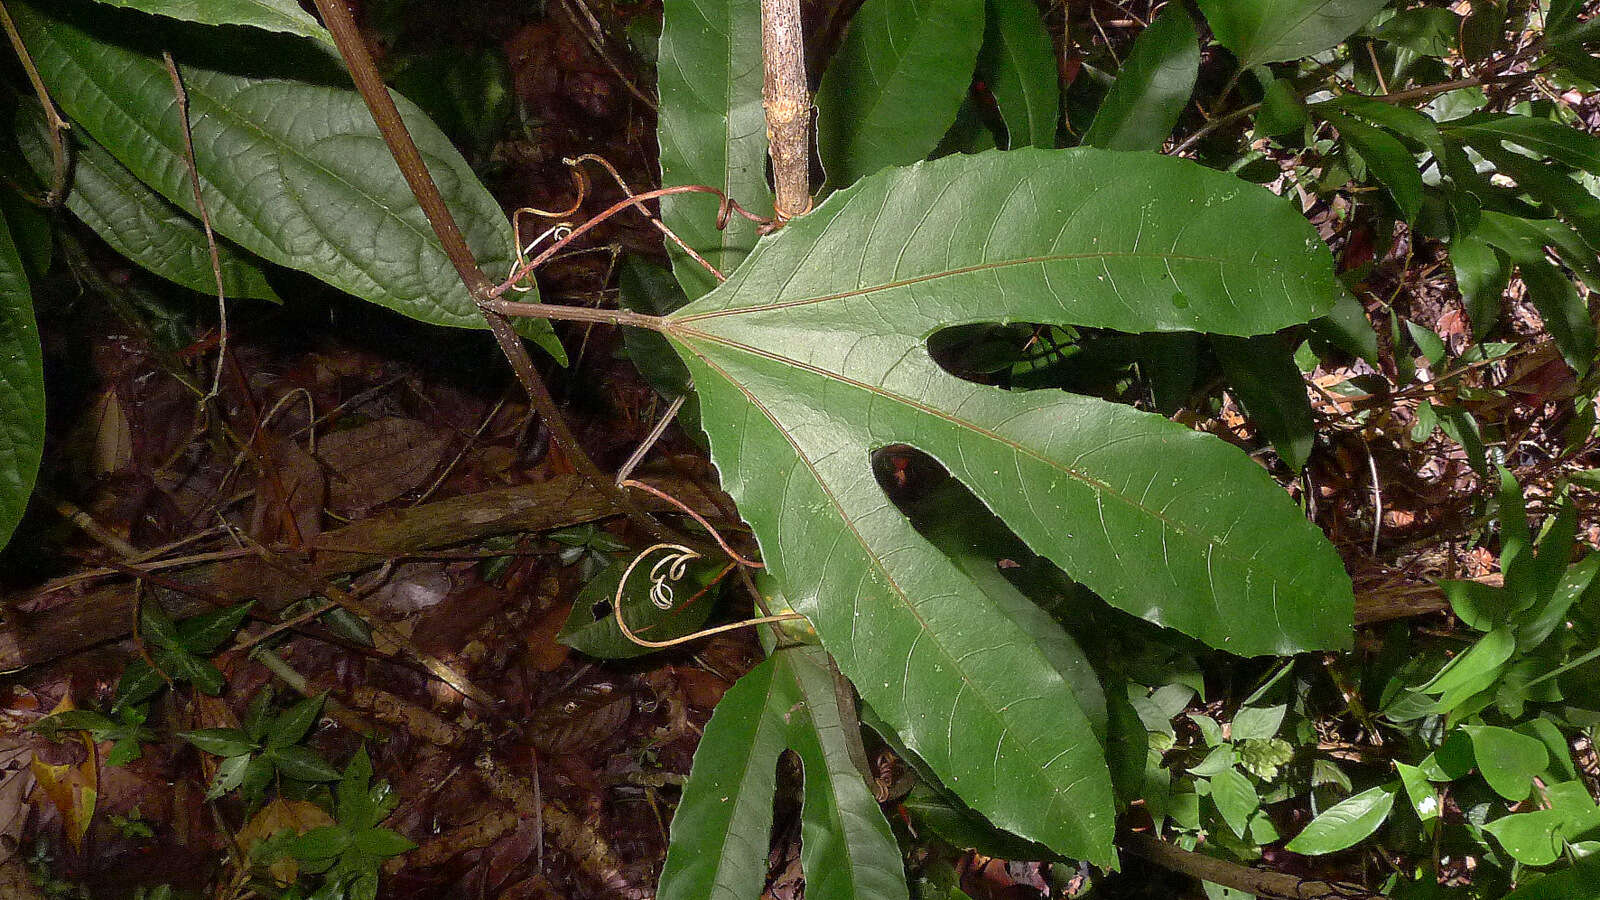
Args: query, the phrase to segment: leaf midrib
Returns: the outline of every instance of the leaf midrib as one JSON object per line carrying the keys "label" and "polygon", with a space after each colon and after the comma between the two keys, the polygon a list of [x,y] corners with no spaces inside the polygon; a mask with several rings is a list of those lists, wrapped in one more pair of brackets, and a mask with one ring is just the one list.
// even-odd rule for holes
{"label": "leaf midrib", "polygon": [[[1179,535],[1200,540],[1211,550],[1222,549],[1226,559],[1253,573],[1267,571],[1267,582],[1272,585],[1275,617],[1277,614],[1277,579],[1261,566],[1232,552],[1229,546],[1208,539],[1088,474],[1054,460],[996,432],[914,399],[816,366],[700,330],[679,328],[676,321],[668,327],[670,333],[697,338],[808,372],[863,391],[948,422],[1011,448],[1015,452],[1035,459],[1094,490],[1103,496],[1108,495],[1160,522]],[[765,414],[788,440],[788,433],[774,416],[742,385],[685,340],[683,344],[732,383]],[[806,458],[796,445],[797,456]],[[1218,602],[1213,589],[1213,603]]]}
{"label": "leaf midrib", "polygon": [[[688,315],[671,317],[668,329],[675,329],[677,325],[731,315],[773,311],[868,295],[945,278],[1026,265],[1094,259],[1155,259],[1169,261],[1226,263],[1224,259],[1218,256],[1132,251],[1097,251],[1083,253],[1049,254],[980,263],[820,296],[709,311]],[[712,337],[691,329],[684,333]]]}
{"label": "leaf midrib", "polygon": [[[973,688],[994,720],[1002,725],[1001,741],[1010,740],[1024,755],[1035,763],[1035,771],[1042,774],[1061,754],[1044,761],[1030,751],[1029,746],[1014,739],[1001,711],[1015,704],[999,706],[967,671],[961,660],[952,654],[940,639],[940,633],[931,626],[856,526],[855,520],[847,513],[827,482],[816,470],[811,459],[803,452],[775,415],[749,390],[720,366],[686,342],[682,342],[706,365],[720,375],[763,414],[795,452],[796,458],[802,462],[874,567],[881,573],[897,598],[917,622],[923,634],[930,636],[933,643],[955,671],[961,672],[963,682]],[[1083,781],[1086,775],[1079,778],[1051,797],[1051,810]],[[1075,827],[1084,840],[1093,843],[1093,835]],[[1070,747],[1061,753],[1070,752]]]}

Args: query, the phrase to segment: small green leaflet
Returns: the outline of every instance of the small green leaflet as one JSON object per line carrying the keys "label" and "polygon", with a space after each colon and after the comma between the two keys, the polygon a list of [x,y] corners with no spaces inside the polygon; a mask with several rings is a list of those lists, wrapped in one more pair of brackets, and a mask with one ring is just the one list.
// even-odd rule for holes
{"label": "small green leaflet", "polygon": [[887,166],[910,164],[928,155],[950,127],[968,91],[984,34],[983,0],[866,0],[851,20],[845,39],[829,63],[816,96],[818,150],[830,187],[844,187]]}
{"label": "small green leaflet", "polygon": [[882,813],[850,755],[844,729],[860,727],[842,716],[834,679],[823,653],[813,646],[781,649],[738,681],[718,705],[705,731],[672,826],[671,840],[658,891],[661,900],[747,900],[760,894],[765,880],[778,756],[787,748],[795,750],[802,762],[804,783],[801,855],[808,897],[818,900],[894,900],[908,896],[899,849]]}
{"label": "small green leaflet", "polygon": [[1261,63],[1294,60],[1331,48],[1366,24],[1389,0],[1197,0],[1217,40],[1235,54],[1244,69]]}
{"label": "small green leaflet", "polygon": [[146,13],[208,25],[241,25],[312,38],[332,46],[332,36],[293,0],[96,0],[105,5],[139,10]]}
{"label": "small green leaflet", "polygon": [[1117,606],[1239,654],[1283,653],[1349,644],[1353,602],[1348,578],[1330,545],[1260,468],[1232,447],[1156,416],[1088,397],[1052,392],[1010,393],[948,376],[929,356],[925,341],[943,327],[992,321],[1094,326],[1129,332],[1187,330],[1243,335],[1269,332],[1323,315],[1341,293],[1328,252],[1303,217],[1262,188],[1179,159],[1082,149],[992,152],[887,170],[844,191],[760,244],[727,283],[668,317],[665,332],[695,375],[715,460],[784,589],[864,696],[953,791],[999,826],[1072,857],[1113,862],[1111,789],[1100,744],[1068,681],[1029,634],[890,505],[870,470],[873,450],[902,442],[930,454],[1002,518],[1025,543]]}
{"label": "small green leaflet", "polygon": [[21,258],[14,243],[8,222],[0,215],[0,547],[4,547],[21,518],[31,494],[42,455],[45,427],[45,404],[42,353],[29,283]]}
{"label": "small green leaflet", "polygon": [[1060,108],[1059,78],[1051,37],[1041,21],[1038,9],[1034,4],[1007,0],[987,0],[986,7],[987,24],[977,63],[978,76],[987,81],[1007,130],[1007,149],[1014,149],[1025,146],[1054,147]]}
{"label": "small green leaflet", "polygon": [[1321,813],[1298,835],[1285,846],[1288,851],[1310,855],[1318,855],[1340,851],[1354,845],[1373,833],[1389,815],[1399,788],[1399,784],[1389,784],[1373,788],[1348,798]]}

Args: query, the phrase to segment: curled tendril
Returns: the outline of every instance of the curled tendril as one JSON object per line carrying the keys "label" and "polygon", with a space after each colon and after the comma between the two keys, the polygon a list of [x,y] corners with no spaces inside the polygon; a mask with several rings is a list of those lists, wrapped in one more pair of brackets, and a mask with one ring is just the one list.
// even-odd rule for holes
{"label": "curled tendril", "polygon": [[613,599],[613,616],[622,634],[630,641],[638,645],[655,649],[670,647],[713,635],[756,625],[805,618],[796,612],[759,617],[702,630],[692,634],[663,641],[653,641],[639,636],[628,627],[623,614],[623,595],[632,574],[643,561],[658,550],[671,550],[651,567],[652,586],[650,596],[653,604],[664,610],[671,609],[673,597],[670,582],[679,580],[686,574],[688,564],[702,555],[681,544],[657,543],[640,552],[624,570]]}

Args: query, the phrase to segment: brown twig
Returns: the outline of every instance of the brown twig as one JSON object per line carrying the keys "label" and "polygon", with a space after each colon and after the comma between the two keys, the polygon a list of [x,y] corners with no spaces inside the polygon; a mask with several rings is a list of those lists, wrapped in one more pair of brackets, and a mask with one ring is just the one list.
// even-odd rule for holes
{"label": "brown twig", "polygon": [[1119,838],[1119,844],[1125,849],[1161,867],[1198,879],[1238,890],[1250,895],[1281,900],[1381,900],[1383,895],[1356,884],[1305,878],[1267,870],[1257,869],[1180,848],[1144,833],[1128,833]]}
{"label": "brown twig", "polygon": [[355,83],[411,191],[509,363],[558,444],[577,470],[632,520],[659,541],[674,538],[673,533],[637,505],[605,475],[581,447],[533,363],[527,349],[505,316],[486,304],[498,295],[495,284],[480,268],[437,187],[374,64],[365,43],[343,0],[314,0]]}
{"label": "brown twig", "polygon": [[763,96],[770,156],[773,164],[775,191],[774,207],[778,223],[805,214],[812,206],[809,184],[810,153],[809,135],[812,106],[805,73],[803,37],[799,0],[761,0],[764,75]]}
{"label": "brown twig", "polygon": [[52,182],[43,199],[44,205],[51,208],[59,207],[67,195],[70,160],[64,134],[70,127],[55,106],[38,72],[34,62],[4,4],[0,2],[0,22],[25,71],[31,85],[42,106],[49,134],[49,142],[52,155]]}
{"label": "brown twig", "polygon": [[209,259],[215,283],[219,320],[218,361],[210,390],[199,402],[202,407],[219,396],[223,368],[222,359],[227,356],[229,327],[225,287],[218,245],[207,207],[202,194],[189,113],[189,99],[177,66],[170,52],[164,50],[162,56],[173,87],[183,143],[185,164],[191,184],[193,197],[208,245]]}

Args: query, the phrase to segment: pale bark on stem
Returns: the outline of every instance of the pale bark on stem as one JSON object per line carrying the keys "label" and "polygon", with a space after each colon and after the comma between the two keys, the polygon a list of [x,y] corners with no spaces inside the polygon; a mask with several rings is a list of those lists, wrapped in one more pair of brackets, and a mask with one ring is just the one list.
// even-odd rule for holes
{"label": "pale bark on stem", "polygon": [[371,55],[343,0],[314,0],[355,84],[413,194],[466,288],[482,313],[489,328],[534,406],[549,428],[553,438],[581,475],[610,498],[632,520],[658,540],[678,540],[677,535],[643,510],[602,471],[579,444],[523,344],[506,317],[488,306],[497,285],[479,268],[471,250],[442,197],[373,62]]}
{"label": "pale bark on stem", "polygon": [[1164,868],[1259,897],[1277,900],[1382,900],[1383,895],[1356,884],[1326,881],[1250,867],[1183,849],[1145,833],[1128,833],[1118,840],[1122,847]]}
{"label": "pale bark on stem", "polygon": [[806,78],[799,0],[761,0],[764,76],[763,99],[775,187],[775,214],[779,222],[804,214],[811,209],[809,134],[812,106]]}

